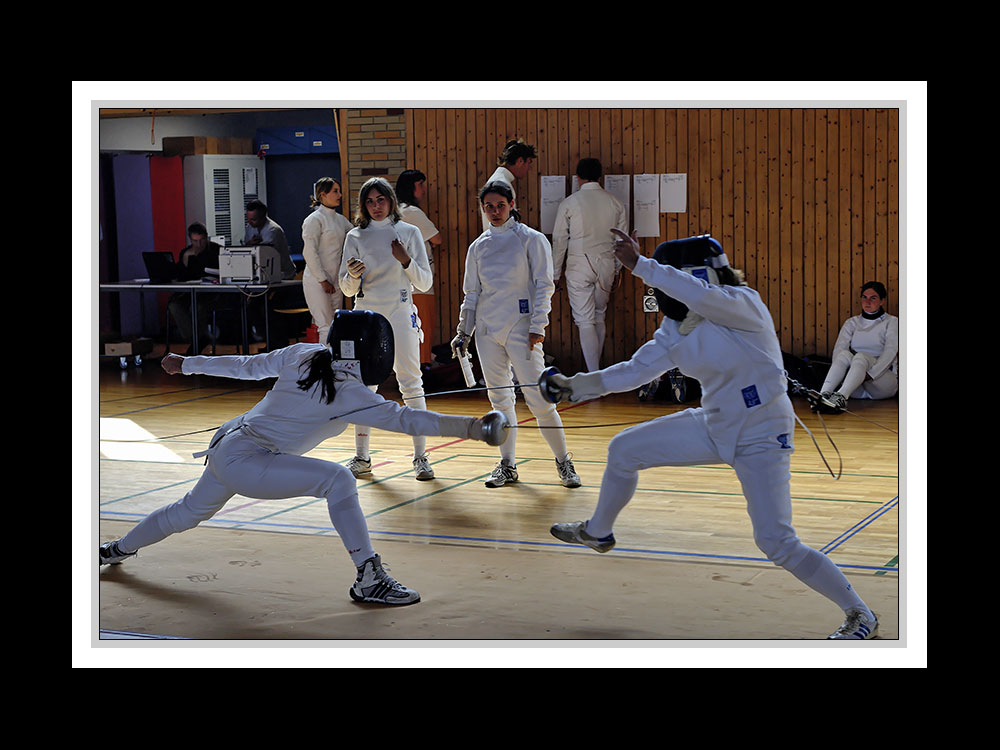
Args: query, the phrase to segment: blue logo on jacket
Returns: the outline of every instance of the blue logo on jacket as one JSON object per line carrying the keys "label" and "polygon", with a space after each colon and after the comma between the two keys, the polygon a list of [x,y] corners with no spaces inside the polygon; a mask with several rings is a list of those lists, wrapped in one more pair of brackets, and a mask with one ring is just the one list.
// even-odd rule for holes
{"label": "blue logo on jacket", "polygon": [[778,443],[781,449],[791,450],[792,448],[789,442],[790,437],[788,433],[784,433],[777,436]]}
{"label": "blue logo on jacket", "polygon": [[741,392],[747,408],[762,404],[755,385],[751,385],[741,390]]}

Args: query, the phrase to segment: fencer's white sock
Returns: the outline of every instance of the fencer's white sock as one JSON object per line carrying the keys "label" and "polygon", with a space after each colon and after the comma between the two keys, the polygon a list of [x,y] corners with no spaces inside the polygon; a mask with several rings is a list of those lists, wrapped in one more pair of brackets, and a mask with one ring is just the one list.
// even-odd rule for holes
{"label": "fencer's white sock", "polygon": [[[556,410],[552,408],[552,411],[536,419],[539,426],[545,428],[541,430],[543,436],[550,448],[555,458],[560,461],[565,461],[568,455],[564,432],[562,428],[561,418]],[[559,429],[549,429],[551,428],[561,428]]]}
{"label": "fencer's white sock", "polygon": [[358,567],[375,554],[370,538],[366,520],[360,506],[357,493],[353,492],[345,497],[338,499],[327,499],[329,513],[331,521],[347,550],[354,565]]}
{"label": "fencer's white sock", "polygon": [[370,447],[369,449],[370,434],[367,427],[363,428],[356,426],[355,429],[356,456],[365,460],[370,460]]}
{"label": "fencer's white sock", "polygon": [[871,611],[854,589],[843,573],[828,556],[817,550],[810,548],[804,559],[793,568],[785,568],[797,578],[811,588],[837,604],[843,610],[858,609],[872,616]]}
{"label": "fencer's white sock", "polygon": [[509,426],[507,439],[500,445],[500,453],[502,461],[511,466],[516,465],[516,449],[517,427],[516,429],[517,419],[515,409],[512,407],[501,411],[507,419]]}
{"label": "fencer's white sock", "polygon": [[597,506],[591,518],[587,523],[587,533],[600,539],[612,533],[616,518],[632,497],[638,484],[638,472],[622,473],[609,466],[605,471],[602,480]]}
{"label": "fencer's white sock", "polygon": [[582,351],[584,356],[586,366],[588,371],[592,372],[600,369],[600,357],[601,349],[597,331],[594,325],[582,325],[578,327]]}
{"label": "fencer's white sock", "polygon": [[[427,441],[425,436],[413,436],[414,458],[422,456],[426,453],[426,445]],[[421,396],[420,397],[408,398],[403,399],[405,405],[414,409],[426,410],[426,402],[425,397]]]}

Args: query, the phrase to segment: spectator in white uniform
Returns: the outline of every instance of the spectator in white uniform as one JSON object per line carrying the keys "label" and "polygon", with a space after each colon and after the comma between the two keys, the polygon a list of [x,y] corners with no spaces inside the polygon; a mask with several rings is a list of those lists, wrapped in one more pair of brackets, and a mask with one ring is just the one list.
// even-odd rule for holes
{"label": "spectator in white uniform", "polygon": [[349,593],[353,600],[398,605],[416,603],[420,595],[389,577],[372,545],[366,520],[359,503],[355,477],[343,465],[303,455],[327,439],[342,433],[350,423],[409,434],[437,435],[482,440],[495,446],[506,422],[496,414],[477,419],[412,409],[386,400],[366,387],[388,377],[392,354],[387,321],[372,313],[341,310],[332,325],[330,341],[324,344],[300,343],[268,353],[249,356],[180,357],[171,353],[162,360],[162,367],[168,374],[198,374],[249,380],[278,379],[262,400],[252,408],[218,428],[207,450],[194,455],[205,456],[206,469],[194,487],[179,500],[153,511],[120,539],[99,545],[99,566],[120,564],[144,548],[196,526],[214,516],[235,493],[264,500],[305,496],[326,499],[330,520],[357,569],[357,577]]}
{"label": "spectator in white uniform", "polygon": [[886,399],[895,396],[898,390],[899,319],[886,312],[884,306],[887,296],[886,287],[879,281],[869,281],[861,287],[862,314],[850,318],[843,324],[834,347],[831,366],[821,390],[820,409],[831,414],[845,411],[848,398]]}
{"label": "spectator in white uniform", "polygon": [[573,402],[631,390],[676,366],[702,384],[702,404],[627,429],[611,440],[597,506],[590,520],[553,525],[551,533],[559,539],[607,553],[615,544],[613,524],[636,490],[639,470],[655,467],[727,463],[734,468],[741,483],[756,544],[770,560],[840,607],[847,619],[829,639],[870,639],[877,633],[878,620],[830,558],[800,541],[792,524],[790,472],[795,416],[788,394],[782,355],[771,315],[758,293],[745,285],[741,273],[730,268],[720,245],[708,235],[660,244],[653,258],[642,257],[636,239],[622,233],[615,246],[616,257],[648,286],[655,288],[664,318],[653,339],[639,348],[630,360],[597,371],[566,377],[556,374],[548,377]]}
{"label": "spectator in white uniform", "polygon": [[314,185],[311,203],[314,210],[302,223],[303,255],[306,265],[302,277],[304,297],[318,331],[319,341],[325,342],[335,311],[343,308],[344,297],[339,285],[339,276],[345,235],[354,227],[351,221],[335,209],[342,205],[342,191],[339,181],[331,177],[322,177]]}
{"label": "spectator in white uniform", "polygon": [[492,182],[480,190],[480,204],[490,221],[490,227],[468,247],[464,279],[464,298],[460,310],[457,334],[451,343],[455,356],[465,356],[471,336],[475,333],[477,353],[493,407],[506,416],[511,428],[507,439],[500,447],[501,458],[485,486],[493,488],[517,481],[516,458],[516,418],[512,371],[520,384],[533,384],[523,388],[524,398],[554,456],[560,481],[565,487],[579,487],[580,481],[567,450],[561,419],[554,405],[543,399],[536,385],[545,365],[543,347],[553,291],[551,247],[543,234],[522,224],[512,206],[513,192],[505,182]]}
{"label": "spectator in white uniform", "polygon": [[605,313],[620,265],[613,254],[613,236],[608,227],[628,232],[628,212],[621,201],[602,187],[599,181],[603,173],[602,165],[597,158],[582,158],[575,167],[580,189],[562,201],[557,209],[552,237],[554,277],[557,292],[561,287],[561,279],[565,262],[565,280],[574,322],[577,326],[587,371],[598,370],[606,333]]}
{"label": "spectator in white uniform", "polygon": [[[419,352],[422,333],[416,307],[412,299],[413,290],[426,291],[433,282],[423,239],[417,227],[402,221],[397,198],[392,187],[383,177],[373,177],[360,188],[354,227],[345,237],[340,273],[340,283],[343,294],[355,297],[354,308],[377,311],[389,320],[395,335],[395,356],[393,368],[404,404],[416,409],[425,409],[425,402]],[[349,465],[356,477],[371,476],[370,433],[364,426],[355,426],[356,454]],[[414,454],[413,463],[416,479],[433,480],[434,473],[426,453],[426,437],[413,436]]]}
{"label": "spectator in white uniform", "polygon": [[[514,180],[526,177],[537,155],[535,147],[524,142],[523,138],[516,138],[507,142],[498,160],[498,166],[496,170],[484,184],[500,181],[505,183],[510,187],[512,196],[512,208],[517,211],[516,198],[516,192],[514,188]],[[488,230],[490,226],[489,220],[485,213],[481,211],[484,232]]]}
{"label": "spectator in white uniform", "polygon": [[427,192],[427,179],[425,174],[418,170],[408,169],[400,174],[396,182],[396,193],[399,204],[402,220],[417,227],[424,240],[432,277],[432,285],[424,292],[414,289],[414,302],[418,309],[423,337],[421,362],[429,362],[432,358],[432,347],[436,340],[436,329],[437,313],[433,279],[435,272],[435,248],[440,248],[442,241],[441,233],[424,211],[423,207]]}

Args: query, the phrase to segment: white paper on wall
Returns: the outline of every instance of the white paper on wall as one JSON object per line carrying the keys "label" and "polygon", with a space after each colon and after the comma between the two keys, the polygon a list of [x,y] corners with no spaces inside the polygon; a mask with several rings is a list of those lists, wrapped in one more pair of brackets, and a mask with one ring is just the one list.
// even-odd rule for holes
{"label": "white paper on wall", "polygon": [[686,201],[687,193],[686,174],[660,174],[660,212],[686,212]]}
{"label": "white paper on wall", "polygon": [[660,174],[639,174],[633,176],[633,227],[640,237],[658,237],[660,233],[659,226],[659,196]]}
{"label": "white paper on wall", "polygon": [[604,189],[619,199],[628,210],[631,204],[630,175],[604,175]]}
{"label": "white paper on wall", "polygon": [[554,228],[555,218],[559,205],[566,196],[566,185],[565,176],[541,176],[541,212],[541,226],[540,231],[544,234],[551,235]]}

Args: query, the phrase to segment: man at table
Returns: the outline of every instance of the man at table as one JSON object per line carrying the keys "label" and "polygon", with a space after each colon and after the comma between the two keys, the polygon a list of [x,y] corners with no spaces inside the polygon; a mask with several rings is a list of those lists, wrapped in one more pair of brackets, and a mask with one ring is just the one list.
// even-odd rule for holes
{"label": "man at table", "polygon": [[[196,281],[207,275],[206,269],[214,270],[216,279],[218,274],[220,245],[209,240],[207,227],[199,222],[195,222],[187,228],[189,243],[181,252],[178,265],[180,269],[180,281]],[[212,328],[212,310],[217,310],[227,305],[223,294],[199,293],[196,297],[199,327],[199,347],[216,340],[218,336],[218,315],[216,326]],[[168,310],[174,320],[182,340],[190,343],[186,355],[199,354],[193,350],[192,326],[191,293],[186,291],[173,293],[168,302]]]}

